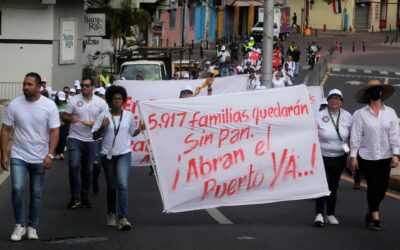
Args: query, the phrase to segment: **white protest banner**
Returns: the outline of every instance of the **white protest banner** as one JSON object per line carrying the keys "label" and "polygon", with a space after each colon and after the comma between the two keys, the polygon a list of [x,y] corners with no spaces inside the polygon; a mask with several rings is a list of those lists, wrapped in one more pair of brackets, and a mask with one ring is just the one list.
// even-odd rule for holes
{"label": "white protest banner", "polygon": [[[184,86],[189,85],[195,89],[195,87],[201,86],[205,79],[194,80],[146,81],[125,81],[120,80],[115,82],[115,84],[120,85],[126,88],[128,95],[128,99],[123,109],[133,112],[135,121],[139,123],[139,113],[137,107],[137,101],[141,101],[179,98],[180,91]],[[212,86],[212,94],[217,95],[227,93],[247,91],[247,85],[248,75],[239,75],[237,76],[233,76],[221,78],[216,78]],[[140,134],[132,139],[132,165],[148,165],[150,164],[148,151],[146,145],[145,140],[142,134]],[[207,95],[207,89],[203,89],[199,95],[199,96],[203,96]]]}
{"label": "white protest banner", "polygon": [[314,115],[316,115],[319,113],[320,103],[320,102],[323,97],[323,87],[321,86],[308,86],[307,89],[309,93],[309,97],[310,99],[311,105]]}
{"label": "white protest banner", "polygon": [[306,86],[302,85],[293,87],[227,94],[220,96],[215,96],[139,102],[139,106],[146,125],[146,132],[149,139],[155,163],[158,183],[166,212],[178,212],[222,206],[267,203],[281,201],[313,198],[329,194],[319,143],[318,132],[312,111]]}

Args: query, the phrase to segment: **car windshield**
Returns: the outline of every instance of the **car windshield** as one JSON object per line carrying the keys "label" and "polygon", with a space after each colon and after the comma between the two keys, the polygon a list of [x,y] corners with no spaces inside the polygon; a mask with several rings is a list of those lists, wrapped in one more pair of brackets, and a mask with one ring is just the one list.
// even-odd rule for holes
{"label": "car windshield", "polygon": [[136,80],[138,75],[144,78],[142,79],[145,80],[161,80],[160,75],[160,66],[156,64],[132,64],[128,65],[124,65],[121,71],[121,75],[120,77],[125,79],[128,80]]}
{"label": "car windshield", "polygon": [[257,27],[262,28],[263,26],[263,22],[259,22],[257,23],[256,23],[255,27]]}

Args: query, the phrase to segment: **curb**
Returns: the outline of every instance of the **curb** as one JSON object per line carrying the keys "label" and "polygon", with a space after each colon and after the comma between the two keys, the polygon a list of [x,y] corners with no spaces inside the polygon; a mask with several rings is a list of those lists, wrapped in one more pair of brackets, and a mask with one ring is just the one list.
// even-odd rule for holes
{"label": "curb", "polygon": [[400,192],[400,176],[398,175],[393,175],[395,176],[390,176],[389,184],[389,188],[398,192]]}

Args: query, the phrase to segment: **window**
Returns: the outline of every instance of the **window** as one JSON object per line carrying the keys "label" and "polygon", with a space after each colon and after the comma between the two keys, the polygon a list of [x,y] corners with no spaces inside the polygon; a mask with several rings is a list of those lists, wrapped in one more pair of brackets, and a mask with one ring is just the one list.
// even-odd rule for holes
{"label": "window", "polygon": [[192,6],[189,10],[189,16],[190,14],[189,19],[190,25],[192,28],[195,24],[195,8],[193,7]]}
{"label": "window", "polygon": [[397,5],[397,27],[400,28],[400,0],[398,0]]}
{"label": "window", "polygon": [[381,6],[380,10],[381,8],[380,15],[380,28],[386,28],[387,26],[387,15],[388,1],[386,0],[381,0]]}
{"label": "window", "polygon": [[171,9],[169,12],[169,25],[170,29],[175,29],[176,27],[175,23],[176,21],[176,9]]}

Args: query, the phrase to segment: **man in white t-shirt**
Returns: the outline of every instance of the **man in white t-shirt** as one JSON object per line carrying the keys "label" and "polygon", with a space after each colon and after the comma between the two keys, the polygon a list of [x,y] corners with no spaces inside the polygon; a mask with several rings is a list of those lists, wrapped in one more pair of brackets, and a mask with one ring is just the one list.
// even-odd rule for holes
{"label": "man in white t-shirt", "polygon": [[93,141],[91,129],[98,116],[103,112],[108,110],[108,106],[104,100],[97,96],[93,95],[94,85],[91,79],[84,79],[81,83],[82,93],[70,98],[67,109],[63,114],[63,119],[71,123],[68,138],[69,166],[69,178],[71,194],[71,199],[67,206],[71,210],[79,207],[92,208],[93,206],[89,200],[89,196],[92,185],[93,175],[93,164],[96,156],[99,150],[98,141]]}
{"label": "man in white t-shirt", "polygon": [[[8,106],[4,115],[1,131],[1,166],[6,171],[11,170],[12,196],[12,202],[14,214],[16,222],[13,234],[11,236],[11,241],[20,241],[27,231],[28,239],[37,240],[38,236],[36,231],[39,221],[39,217],[42,200],[42,195],[43,185],[46,173],[46,169],[50,169],[54,155],[55,150],[58,143],[60,122],[57,108],[54,102],[40,94],[40,78],[39,74],[31,72],[25,76],[23,84],[23,92],[24,96],[19,96],[12,100]],[[27,173],[29,174],[30,184],[30,199],[29,214],[27,228],[25,228],[25,218],[24,197],[25,181]],[[13,126],[15,129],[14,140],[11,151],[11,157],[8,156],[8,144]]]}

